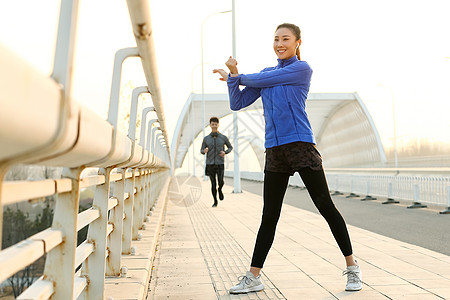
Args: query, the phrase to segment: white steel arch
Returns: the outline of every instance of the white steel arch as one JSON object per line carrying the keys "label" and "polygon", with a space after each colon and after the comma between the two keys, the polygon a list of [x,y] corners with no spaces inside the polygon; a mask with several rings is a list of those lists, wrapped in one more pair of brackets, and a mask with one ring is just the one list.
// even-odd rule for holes
{"label": "white steel arch", "polygon": [[[306,109],[317,141],[317,145],[323,157],[326,167],[380,166],[386,163],[386,158],[383,146],[377,130],[368,110],[357,93],[309,93]],[[179,118],[173,137],[171,151],[172,149],[173,166],[174,170],[180,168],[194,137],[198,135],[208,124],[208,120],[205,120],[205,124],[201,124],[202,102],[201,94],[191,94],[187,100]],[[208,117],[213,115],[222,118],[232,113],[229,107],[229,99],[227,94],[205,94],[205,113]],[[258,100],[245,110],[262,110],[262,102]],[[259,139],[264,140],[262,135]]]}
{"label": "white steel arch", "polygon": [[[202,94],[191,94],[187,100],[180,114],[172,139],[172,151],[171,156],[173,159],[173,170],[180,168],[186,154],[192,142],[193,137],[196,137],[209,123],[209,117],[214,115],[219,118],[224,117],[232,113],[229,104],[228,94],[204,94],[205,104],[205,124],[202,124]],[[251,110],[262,109],[262,105],[261,101],[257,101],[245,110]],[[191,117],[193,114],[194,118]]]}

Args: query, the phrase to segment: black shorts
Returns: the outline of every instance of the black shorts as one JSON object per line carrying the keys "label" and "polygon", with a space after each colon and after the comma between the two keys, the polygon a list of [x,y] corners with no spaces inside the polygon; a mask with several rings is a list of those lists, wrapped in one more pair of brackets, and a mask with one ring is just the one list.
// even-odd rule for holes
{"label": "black shorts", "polygon": [[299,169],[308,167],[314,170],[322,170],[322,158],[315,145],[307,142],[295,142],[286,144],[266,149],[265,171],[284,173],[288,173],[292,176]]}
{"label": "black shorts", "polygon": [[217,174],[223,174],[224,172],[224,164],[219,164],[221,165],[206,165],[205,172],[206,175],[209,176],[214,176]]}

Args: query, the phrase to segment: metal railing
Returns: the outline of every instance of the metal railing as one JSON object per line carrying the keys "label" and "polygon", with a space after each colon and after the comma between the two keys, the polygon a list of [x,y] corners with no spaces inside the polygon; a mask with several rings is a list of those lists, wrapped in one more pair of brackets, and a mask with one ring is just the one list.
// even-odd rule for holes
{"label": "metal railing", "polygon": [[[58,194],[52,227],[30,237],[0,252],[0,282],[31,264],[44,255],[47,255],[46,263],[43,276],[31,285],[18,299],[67,299],[72,294],[74,300],[82,295],[86,299],[103,299],[105,276],[120,276],[123,272],[121,260],[123,255],[129,255],[132,251],[131,241],[140,239],[139,231],[148,220],[152,208],[160,193],[168,183],[168,170],[159,170],[142,168],[120,169],[100,168],[99,175],[80,178],[78,174],[65,173],[64,179],[27,182],[7,182],[3,184],[2,204],[9,204],[38,197],[43,197]],[[78,214],[80,189],[95,187],[95,194],[92,207]],[[84,226],[89,226],[87,239],[77,247],[77,234]],[[64,171],[71,172],[70,168]]]}
{"label": "metal railing", "polygon": [[[128,7],[137,47],[118,50],[115,58],[108,121],[104,120],[72,99],[70,91],[73,65],[73,53],[77,24],[78,0],[62,0],[53,74],[50,78],[40,73],[12,52],[0,45],[0,175],[0,223],[3,224],[3,206],[53,195],[56,199],[52,226],[0,252],[0,282],[46,255],[44,274],[17,299],[104,299],[105,276],[120,276],[124,272],[121,262],[122,256],[132,253],[131,241],[140,239],[139,230],[144,227],[158,198],[164,196],[167,189],[171,163],[168,138],[155,60],[149,4],[147,0],[127,0]],[[117,130],[121,68],[122,62],[129,56],[140,56],[148,86],[136,88],[133,92],[128,136]],[[64,167],[62,179],[34,181],[3,181],[8,169],[17,164],[34,164]],[[151,93],[153,106],[143,108],[139,144],[136,140],[137,100],[141,93]],[[81,191],[87,187],[96,188],[92,207],[79,213]],[[87,226],[88,230],[87,239],[77,247],[77,237],[80,230]],[[82,172],[87,168],[98,168],[98,175],[83,177]],[[146,124],[146,115],[155,112],[156,116]],[[0,225],[0,242],[2,229]]]}
{"label": "metal railing", "polygon": [[[387,199],[386,203],[393,203],[399,200],[411,202],[411,208],[420,207],[427,204],[448,208],[443,212],[450,213],[450,169],[446,168],[398,168],[394,169],[384,168],[361,168],[335,169],[331,168],[326,170],[326,175],[329,187],[335,194],[344,193],[349,193],[351,197],[361,196],[361,199],[368,200],[378,197],[382,197]],[[242,171],[241,178],[257,181],[264,181],[263,172],[248,172]],[[289,184],[294,186],[305,187],[299,175],[297,173],[290,179]],[[225,171],[225,176],[232,177],[232,171]]]}
{"label": "metal railing", "polygon": [[415,203],[424,203],[432,205],[445,206],[450,206],[449,197],[450,177],[426,176],[387,175],[351,174],[340,174],[327,172],[327,178],[331,190],[343,192],[343,191],[359,195],[384,197],[395,200],[411,201]]}

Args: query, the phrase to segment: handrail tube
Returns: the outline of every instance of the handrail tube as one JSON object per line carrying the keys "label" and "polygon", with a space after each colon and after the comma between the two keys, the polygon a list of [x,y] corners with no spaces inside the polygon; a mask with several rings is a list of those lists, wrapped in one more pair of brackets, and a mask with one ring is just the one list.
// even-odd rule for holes
{"label": "handrail tube", "polygon": [[156,136],[156,134],[155,134],[157,130],[160,130],[162,132],[161,128],[159,127],[155,127],[153,128],[152,129],[151,136],[150,147],[148,151],[151,151],[149,152],[154,153],[154,148]]}
{"label": "handrail tube", "polygon": [[[0,64],[2,68],[0,74],[0,88],[2,92],[0,99],[0,120],[2,120],[2,126],[0,130],[0,135],[5,143],[13,142],[11,150],[3,149],[0,156],[0,168],[6,168],[12,164],[19,163],[45,155],[59,145],[65,134],[68,116],[67,107],[62,89],[63,87],[52,79],[38,71],[23,59],[0,44]],[[14,142],[20,138],[22,142],[14,148]],[[29,91],[38,91],[37,95]],[[43,108],[48,111],[39,110]]]}
{"label": "handrail tube", "polygon": [[95,220],[100,217],[100,213],[98,209],[94,207],[92,207],[88,209],[78,214],[77,230],[78,231],[86,226],[90,224]]}
{"label": "handrail tube", "polygon": [[[143,86],[133,89],[132,94],[131,100],[130,115],[129,127],[128,132],[128,136],[131,141],[131,152],[129,158],[125,161],[116,165],[119,167],[128,166],[135,156],[139,151],[136,147],[136,132],[137,114],[138,98],[140,94],[145,93],[149,93],[148,87]],[[147,112],[153,110],[154,112],[154,107],[146,107],[143,111],[142,115],[146,114]]]}
{"label": "handrail tube", "polygon": [[45,254],[44,244],[40,241],[35,241],[28,239],[20,242],[15,245],[8,248],[4,250],[0,253],[0,282],[2,282],[17,272],[34,262]]}
{"label": "handrail tube", "polygon": [[90,254],[94,252],[94,246],[92,243],[86,242],[84,242],[78,246],[76,252],[75,263],[75,267],[77,267],[81,265],[89,256]]}
{"label": "handrail tube", "polygon": [[155,151],[157,144],[157,140],[160,139],[158,138],[162,136],[164,138],[162,133],[158,133],[153,140],[153,142],[152,146],[151,151],[156,154],[156,151]]}
{"label": "handrail tube", "polygon": [[83,277],[78,277],[77,275],[74,279],[73,286],[74,287],[73,291],[73,295],[72,299],[78,299],[78,297],[83,291],[87,286],[88,282],[87,283],[87,278]]}
{"label": "handrail tube", "polygon": [[[144,149],[145,147],[145,137],[146,133],[148,130],[146,131],[147,118],[147,114],[150,110],[149,109],[151,108],[145,108],[143,111],[142,116],[140,132],[140,136],[139,143]],[[154,119],[150,120],[154,122],[158,122],[160,121],[156,118]],[[151,107],[152,110],[150,111],[155,111],[154,107]]]}
{"label": "handrail tube", "polygon": [[116,52],[114,60],[113,79],[112,77],[111,90],[110,101],[108,113],[108,117],[107,121],[113,126],[112,137],[111,145],[109,153],[104,157],[98,160],[86,164],[86,166],[96,166],[103,163],[107,162],[108,160],[113,154],[115,150],[116,140],[117,138],[119,101],[120,91],[120,87],[122,68],[123,63],[126,58],[139,56],[138,48],[131,47],[127,48],[120,49]]}
{"label": "handrail tube", "polygon": [[90,176],[82,178],[80,183],[80,187],[83,188],[84,188],[97,185],[99,184],[103,184],[105,181],[105,176],[101,175],[93,175],[95,176]]}
{"label": "handrail tube", "polygon": [[[74,52],[77,25],[78,11],[78,0],[62,0],[60,7],[60,14],[57,37],[57,47],[55,51],[54,67],[53,72],[51,77],[60,85],[60,109],[58,125],[56,127],[55,133],[51,140],[46,144],[31,152],[20,155],[9,160],[7,164],[3,164],[0,169],[7,168],[11,164],[20,162],[25,160],[31,156],[39,160],[39,154],[44,155],[48,152],[52,151],[64,142],[69,126],[69,121],[74,118],[78,118],[77,113],[74,108],[74,104],[71,100],[71,87],[73,70]],[[0,180],[3,180],[2,171],[0,170]]]}
{"label": "handrail tube", "polygon": [[122,67],[123,63],[127,58],[132,57],[139,57],[139,50],[135,47],[130,47],[128,48],[124,48],[117,50],[115,56],[114,61],[113,76],[111,86],[111,91],[108,115],[107,121],[114,126],[115,131],[117,131],[118,125],[119,103],[120,95],[120,90],[122,71]]}
{"label": "handrail tube", "polygon": [[48,179],[50,180],[36,181],[21,181],[7,182],[3,183],[2,195],[1,196],[2,201],[2,205],[7,205],[12,204],[29,199],[49,196],[55,194],[56,190],[55,181]]}
{"label": "handrail tube", "polygon": [[168,141],[168,136],[165,121],[165,117],[160,88],[159,78],[157,70],[156,56],[152,32],[152,27],[149,0],[127,0],[127,4],[130,17],[136,42],[143,64],[143,68],[147,83],[150,90],[152,98],[164,137]]}
{"label": "handrail tube", "polygon": [[73,73],[74,51],[76,39],[79,0],[65,0],[61,1],[60,14],[57,37],[55,52],[53,72],[52,72],[51,76],[55,81],[60,83],[64,88],[65,93],[68,101],[70,99]]}
{"label": "handrail tube", "polygon": [[[141,125],[141,138],[139,142],[139,143],[143,148],[141,158],[138,163],[137,163],[131,166],[146,166],[149,161],[151,157],[151,153],[146,149],[145,136],[144,134],[143,136],[143,132],[145,132],[145,124],[146,118],[143,118],[143,121]],[[150,119],[148,123],[147,130],[149,133],[151,127],[153,123],[158,122],[158,119]],[[148,142],[148,137],[147,139],[147,144]]]}
{"label": "handrail tube", "polygon": [[[5,249],[0,252],[0,282],[1,282],[18,271],[31,264],[42,256],[50,251],[61,243],[62,243],[63,239],[61,231],[49,228],[38,233],[16,244]],[[28,253],[25,260],[23,259],[23,253]],[[8,266],[11,266],[15,269],[8,269]]]}
{"label": "handrail tube", "polygon": [[20,295],[17,298],[17,300],[43,299],[49,299],[54,292],[54,283],[51,281],[45,280],[41,277],[36,281],[29,287]]}
{"label": "handrail tube", "polygon": [[153,119],[149,121],[148,126],[148,130],[149,134],[147,135],[147,139],[145,144],[146,146],[146,150],[149,151],[150,151],[150,144],[152,140],[153,135],[155,130],[161,130],[161,128],[159,127],[154,127],[157,129],[153,130],[152,129],[153,122],[154,123],[158,121],[157,119]]}
{"label": "handrail tube", "polygon": [[[142,86],[134,89],[133,88],[131,100],[130,115],[129,128],[128,133],[128,137],[133,141],[135,141],[136,135],[137,113],[138,103],[138,99],[141,94],[146,93],[150,93],[147,86]],[[146,107],[142,113],[142,118],[144,118],[144,114],[145,114],[150,110],[154,110],[154,107]]]}
{"label": "handrail tube", "polygon": [[[53,126],[49,136],[42,145],[28,141],[32,154],[27,148],[25,155],[13,153],[13,158],[0,162],[0,176],[1,182],[8,167],[16,162],[34,162],[65,167],[62,179],[0,184],[0,201],[9,198],[10,202],[39,197],[57,195],[52,227],[45,230],[16,245],[27,244],[22,250],[30,250],[32,255],[19,255],[16,250],[13,256],[23,264],[30,264],[47,252],[47,258],[43,276],[17,299],[61,299],[72,298],[99,299],[104,297],[105,275],[120,275],[121,253],[129,252],[131,245],[133,219],[137,220],[137,228],[141,228],[143,222],[148,222],[147,217],[169,174],[166,169],[170,164],[170,157],[167,134],[156,69],[152,34],[144,34],[141,46],[137,40],[138,48],[123,50],[136,55],[143,53],[142,60],[147,82],[152,82],[156,92],[152,94],[161,133],[156,134],[151,122],[147,124],[146,115],[152,108],[144,108],[141,129],[145,135],[140,141],[141,146],[135,143],[136,119],[130,121],[129,136],[118,134],[117,127],[118,116],[115,110],[120,89],[120,72],[114,70],[108,122],[81,108],[70,96],[75,28],[78,9],[78,0],[63,0],[60,10],[70,14],[68,18],[61,12],[58,40],[53,77],[65,86],[60,88],[53,80],[49,79],[53,99],[58,100],[55,122],[46,122]],[[79,213],[80,189],[93,186],[97,187],[92,208]],[[80,177],[82,170],[88,166],[103,167],[97,176]],[[130,173],[125,169],[116,169],[119,164],[126,166],[125,161],[135,163],[140,155],[142,160],[135,166],[141,168],[136,174],[136,167]],[[89,224],[87,240],[77,248],[78,231]],[[10,252],[2,250],[0,256],[11,260]],[[139,5],[148,6],[148,1],[128,0]],[[152,26],[148,21],[149,27],[140,24],[142,31],[133,31],[141,34]],[[0,267],[0,272],[12,272],[14,267]],[[147,15],[149,21],[149,11],[133,11],[138,15]],[[35,91],[40,97],[46,97],[45,92]],[[92,130],[100,125],[101,129],[92,134]],[[113,194],[109,195],[112,182],[114,186]],[[17,188],[21,189],[20,194],[14,195]],[[63,21],[70,25],[62,28]],[[81,263],[83,268],[74,272]],[[133,206],[137,209],[133,217]],[[0,214],[0,224],[4,220]],[[53,124],[58,125],[55,131]],[[132,109],[137,109],[132,103]]]}

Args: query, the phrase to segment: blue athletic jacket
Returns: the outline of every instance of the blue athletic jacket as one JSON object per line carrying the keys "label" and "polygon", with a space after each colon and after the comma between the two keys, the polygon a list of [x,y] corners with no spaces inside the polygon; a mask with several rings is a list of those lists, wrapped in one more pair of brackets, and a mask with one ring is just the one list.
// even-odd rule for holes
{"label": "blue athletic jacket", "polygon": [[[308,64],[304,61],[299,61],[296,56],[285,60],[278,59],[278,66],[266,68],[259,73],[251,74],[241,74],[235,77],[228,77],[227,83],[229,91],[230,107],[234,112],[250,105],[260,97],[262,98],[265,121],[265,147],[269,148],[298,141],[316,143],[313,134],[305,109],[307,97],[310,85],[312,70]],[[239,85],[247,86],[241,91]]]}

